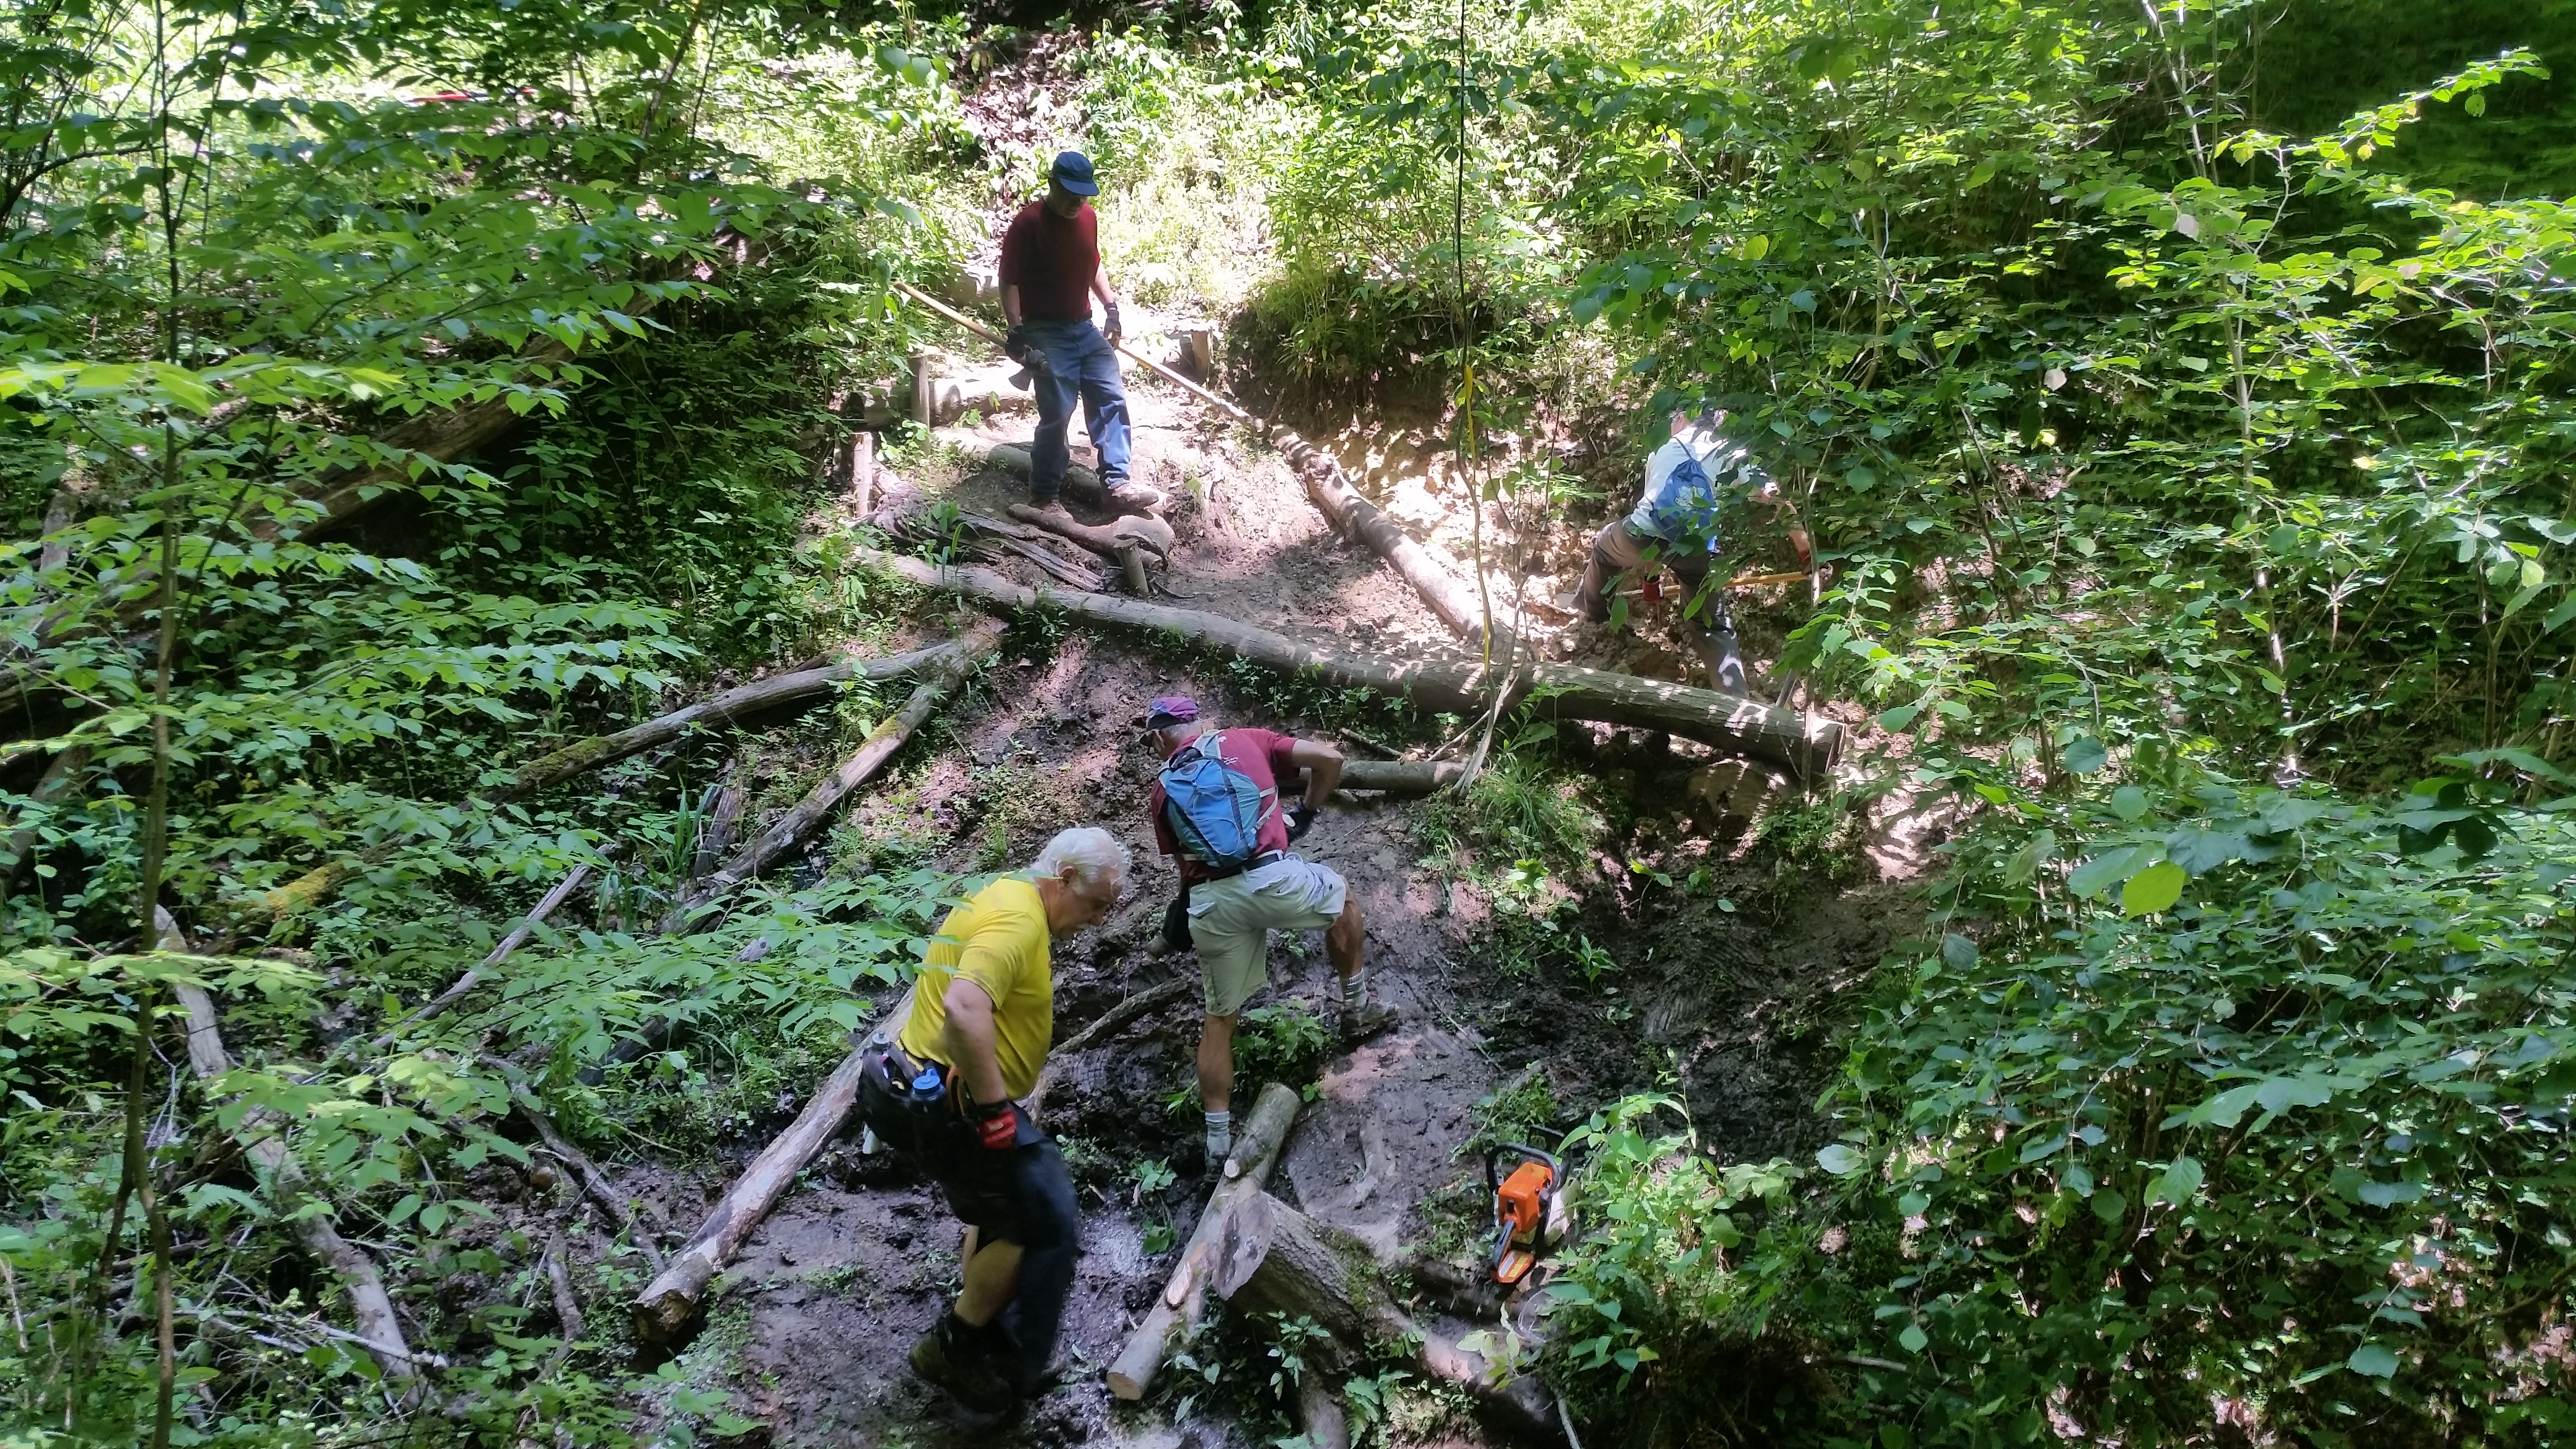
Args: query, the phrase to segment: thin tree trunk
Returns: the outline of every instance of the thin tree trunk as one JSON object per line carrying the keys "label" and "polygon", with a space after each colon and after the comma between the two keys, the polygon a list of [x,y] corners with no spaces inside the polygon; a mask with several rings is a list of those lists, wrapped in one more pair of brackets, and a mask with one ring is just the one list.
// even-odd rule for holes
{"label": "thin tree trunk", "polygon": [[855,1105],[864,1053],[878,1034],[892,1031],[909,1013],[912,995],[908,990],[892,1011],[855,1039],[856,1044],[796,1119],[768,1145],[727,1191],[678,1255],[649,1283],[631,1307],[636,1333],[648,1343],[669,1343],[695,1316],[706,1289],[806,1166],[839,1132]]}
{"label": "thin tree trunk", "polygon": [[1275,1082],[1266,1086],[1245,1122],[1244,1130],[1163,1292],[1136,1327],[1106,1374],[1114,1396],[1131,1402],[1143,1398],[1176,1339],[1195,1329],[1202,1319],[1209,1290],[1218,1276],[1225,1250],[1229,1219],[1239,1203],[1259,1196],[1297,1113],[1298,1101],[1294,1090]]}
{"label": "thin tree trunk", "polygon": [[987,620],[950,646],[950,654],[923,677],[902,709],[873,730],[858,750],[720,870],[697,885],[657,927],[664,935],[680,930],[696,910],[762,873],[811,838],[826,823],[839,803],[877,771],[929,719],[942,701],[999,648],[1003,630]]}
{"label": "thin tree trunk", "polygon": [[[930,588],[944,588],[1017,610],[1049,609],[1127,628],[1176,634],[1283,671],[1311,673],[1330,683],[1408,697],[1431,711],[1481,712],[1488,706],[1487,677],[1478,663],[1460,659],[1409,662],[1342,655],[1218,615],[1108,596],[1029,589],[988,568],[938,566],[873,549],[854,552],[855,560]],[[1801,780],[1825,776],[1838,758],[1845,739],[1840,724],[1711,690],[1569,665],[1524,661],[1509,676],[1506,702],[1528,699],[1538,715],[1597,721],[1677,734],[1769,762]]]}
{"label": "thin tree trunk", "polygon": [[[367,1254],[341,1237],[329,1213],[296,1214],[306,1193],[306,1179],[279,1131],[259,1131],[272,1117],[256,1108],[232,1129],[236,1135],[255,1134],[245,1149],[297,1240],[340,1279],[349,1298],[356,1334],[389,1378],[407,1385],[417,1378],[416,1364],[379,1273]],[[187,1017],[187,1046],[192,1069],[201,1080],[212,1083],[233,1068],[222,1039],[218,1014],[210,996],[201,987],[182,983],[174,988]],[[177,935],[175,925],[164,911],[160,918],[165,937]],[[180,942],[163,949],[185,949]]]}

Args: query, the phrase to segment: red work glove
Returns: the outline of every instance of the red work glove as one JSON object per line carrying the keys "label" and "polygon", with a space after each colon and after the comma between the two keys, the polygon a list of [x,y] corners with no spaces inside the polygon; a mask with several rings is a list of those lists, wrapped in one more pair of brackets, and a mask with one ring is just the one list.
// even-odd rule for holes
{"label": "red work glove", "polygon": [[985,1111],[976,1122],[977,1133],[983,1146],[992,1150],[1009,1150],[1015,1145],[1017,1129],[1016,1108],[1006,1100]]}

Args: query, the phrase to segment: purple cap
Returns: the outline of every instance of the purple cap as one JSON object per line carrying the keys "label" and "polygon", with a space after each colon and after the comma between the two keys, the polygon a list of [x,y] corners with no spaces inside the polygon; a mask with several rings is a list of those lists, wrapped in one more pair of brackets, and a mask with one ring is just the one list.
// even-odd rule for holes
{"label": "purple cap", "polygon": [[1139,721],[1142,727],[1148,729],[1160,729],[1170,725],[1195,721],[1200,714],[1195,699],[1185,696],[1165,696],[1150,701]]}

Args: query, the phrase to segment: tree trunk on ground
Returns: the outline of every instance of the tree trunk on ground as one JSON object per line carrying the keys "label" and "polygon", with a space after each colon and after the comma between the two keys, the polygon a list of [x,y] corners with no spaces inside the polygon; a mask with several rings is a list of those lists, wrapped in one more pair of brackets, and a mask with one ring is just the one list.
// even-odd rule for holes
{"label": "tree trunk on ground", "polygon": [[1350,484],[1337,462],[1298,438],[1293,451],[1285,450],[1303,479],[1309,498],[1341,536],[1365,544],[1388,564],[1453,632],[1472,643],[1482,635],[1483,615],[1474,589],[1458,580],[1462,569],[1435,547],[1415,540]]}
{"label": "tree trunk on ground", "polygon": [[1345,790],[1372,790],[1393,793],[1428,793],[1454,785],[1464,776],[1465,766],[1461,762],[1354,760],[1346,759],[1343,764],[1340,787]]}
{"label": "tree trunk on ground", "polygon": [[1316,1368],[1309,1367],[1298,1385],[1299,1418],[1310,1449],[1349,1449],[1350,1441],[1347,1413],[1339,1383]]}
{"label": "tree trunk on ground", "polygon": [[1140,1321],[1106,1374],[1114,1396],[1131,1401],[1142,1399],[1176,1339],[1195,1330],[1203,1317],[1208,1291],[1217,1274],[1225,1246],[1231,1207],[1259,1194],[1298,1111],[1296,1092],[1276,1082],[1266,1086],[1244,1124],[1244,1130],[1164,1291]]}
{"label": "tree trunk on ground", "polygon": [[1373,1348],[1418,1341],[1414,1364],[1427,1375],[1463,1389],[1489,1421],[1518,1437],[1552,1445],[1564,1439],[1551,1394],[1534,1379],[1518,1376],[1494,1384],[1485,1359],[1417,1323],[1395,1303],[1366,1244],[1277,1201],[1264,1192],[1253,1194],[1235,1208],[1237,1251],[1228,1257],[1217,1289],[1235,1307],[1307,1318],[1333,1335],[1334,1356],[1309,1348],[1309,1362],[1323,1356],[1339,1370],[1363,1361]]}
{"label": "tree trunk on ground", "polygon": [[[1096,472],[1087,465],[1070,464],[1059,489],[1063,495],[1085,504],[1139,517],[1152,517],[1147,510],[1103,487]],[[1030,450],[1023,445],[1005,444],[993,448],[988,456],[990,463],[1026,480],[1033,470]]]}
{"label": "tree trunk on ground", "polygon": [[881,659],[847,659],[746,684],[615,733],[580,741],[552,752],[524,766],[488,799],[497,802],[522,798],[584,772],[676,741],[693,730],[718,728],[770,712],[809,705],[832,695],[844,681],[880,682],[916,677],[952,663],[961,646],[952,642]]}
{"label": "tree trunk on ground", "polygon": [[1039,1120],[1043,1104],[1055,1078],[1058,1063],[1085,1050],[1137,1020],[1182,997],[1195,982],[1194,977],[1179,977],[1126,998],[1069,1040],[1052,1048],[1036,1083],[1026,1101],[1031,1120]]}
{"label": "tree trunk on ground", "polygon": [[[292,1217],[307,1195],[304,1175],[283,1138],[283,1125],[268,1131],[271,1115],[256,1108],[232,1128],[234,1135],[252,1137],[245,1150],[257,1168],[264,1187],[300,1244],[340,1280],[349,1298],[356,1334],[389,1379],[405,1384],[417,1378],[417,1366],[374,1261],[340,1234],[328,1211]],[[180,984],[173,987],[187,1018],[187,1048],[192,1070],[201,1081],[212,1082],[233,1069],[221,1036],[219,1017],[211,997],[196,985]],[[160,912],[161,950],[185,953],[187,945],[166,911]]]}
{"label": "tree trunk on ground", "polygon": [[[1106,596],[1028,589],[987,568],[937,566],[875,550],[860,549],[855,560],[932,588],[946,588],[1013,609],[1053,609],[1108,624],[1173,633],[1283,671],[1313,673],[1330,683],[1407,696],[1428,710],[1466,713],[1486,708],[1487,676],[1476,663],[1465,660],[1408,661],[1365,659],[1336,653],[1215,614]],[[1714,691],[1570,665],[1526,662],[1506,676],[1507,703],[1542,694],[1530,707],[1540,716],[1590,720],[1681,735],[1773,763],[1800,779],[1827,775],[1844,745],[1841,725]]]}
{"label": "tree trunk on ground", "polygon": [[1012,504],[1008,512],[1013,520],[1077,544],[1106,560],[1116,560],[1124,548],[1140,545],[1149,548],[1160,558],[1168,558],[1176,541],[1171,525],[1151,516],[1123,515],[1107,526],[1086,525],[1065,513],[1042,510],[1025,503]]}
{"label": "tree trunk on ground", "polygon": [[755,877],[810,839],[827,821],[835,808],[900,748],[964,679],[999,650],[1003,630],[988,620],[955,642],[947,659],[925,674],[900,712],[877,726],[857,751],[731,861],[692,890],[657,928],[666,934],[679,930],[697,909]]}
{"label": "tree trunk on ground", "polygon": [[855,1039],[856,1044],[791,1124],[763,1150],[716,1204],[691,1239],[635,1300],[631,1311],[637,1335],[649,1343],[669,1343],[695,1316],[708,1286],[808,1163],[838,1133],[855,1106],[864,1052],[876,1035],[893,1031],[909,1012],[912,996],[908,990],[892,1011]]}
{"label": "tree trunk on ground", "polygon": [[718,790],[709,818],[701,833],[692,862],[690,874],[693,878],[710,873],[732,847],[739,831],[743,811],[748,801],[748,793],[737,785],[728,782]]}

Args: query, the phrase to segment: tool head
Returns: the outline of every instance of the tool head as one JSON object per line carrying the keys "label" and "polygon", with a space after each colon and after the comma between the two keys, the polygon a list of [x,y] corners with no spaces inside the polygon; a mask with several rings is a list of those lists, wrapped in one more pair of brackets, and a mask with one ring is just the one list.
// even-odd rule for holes
{"label": "tool head", "polygon": [[[1486,1155],[1487,1176],[1494,1193],[1495,1243],[1494,1280],[1507,1286],[1520,1283],[1534,1267],[1544,1245],[1562,1167],[1554,1156],[1519,1144],[1507,1144]],[[1506,1177],[1496,1181],[1498,1157],[1504,1152],[1517,1153],[1521,1159]]]}

